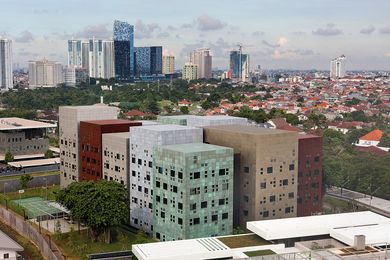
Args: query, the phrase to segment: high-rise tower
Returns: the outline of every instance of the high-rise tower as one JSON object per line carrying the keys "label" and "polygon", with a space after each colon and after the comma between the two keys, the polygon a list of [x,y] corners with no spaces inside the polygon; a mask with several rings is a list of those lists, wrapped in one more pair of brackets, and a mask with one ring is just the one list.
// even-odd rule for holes
{"label": "high-rise tower", "polygon": [[134,62],[134,26],[126,22],[115,20],[113,28],[113,34],[115,58],[115,70],[116,78],[123,81],[127,81],[131,80],[134,76],[135,69]]}
{"label": "high-rise tower", "polygon": [[13,79],[12,58],[12,41],[7,39],[0,39],[0,91],[8,91],[8,90],[13,88]]}

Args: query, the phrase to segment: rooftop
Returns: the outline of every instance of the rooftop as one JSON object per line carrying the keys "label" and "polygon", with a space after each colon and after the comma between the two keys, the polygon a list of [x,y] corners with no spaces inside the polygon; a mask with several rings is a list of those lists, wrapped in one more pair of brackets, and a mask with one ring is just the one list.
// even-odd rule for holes
{"label": "rooftop", "polygon": [[117,133],[109,133],[103,134],[103,136],[114,137],[126,139],[129,139],[130,137],[129,132],[119,132]]}
{"label": "rooftop", "polygon": [[198,129],[198,128],[186,126],[169,124],[167,125],[150,125],[140,126],[133,129],[142,129],[151,131],[162,132],[170,131],[183,130],[189,130]]}
{"label": "rooftop", "polygon": [[190,153],[203,152],[221,150],[226,150],[228,149],[233,150],[232,148],[202,143],[189,143],[187,144],[166,145],[161,147],[161,148],[173,151],[175,151],[183,153]]}
{"label": "rooftop", "polygon": [[0,232],[0,249],[3,250],[18,251],[22,251],[24,250],[22,246],[21,246],[13,240],[7,235],[1,231]]}
{"label": "rooftop", "polygon": [[321,137],[316,135],[310,134],[299,134],[298,137],[298,139],[308,139],[317,138],[321,138]]}
{"label": "rooftop", "polygon": [[[257,221],[247,222],[247,228],[258,235],[267,240],[272,240],[292,238],[313,236],[322,235],[329,235],[334,229],[350,228],[354,228],[358,226],[364,226],[384,224],[385,223],[390,224],[390,219],[375,213],[368,211],[361,212],[358,212],[335,214],[300,217],[280,219]],[[390,229],[388,233],[390,234]]]}
{"label": "rooftop", "polygon": [[242,125],[220,125],[218,126],[207,126],[202,128],[207,129],[213,129],[218,130],[224,132],[239,133],[253,135],[264,135],[283,134],[290,134],[295,132],[282,130],[274,129],[263,128],[254,126]]}
{"label": "rooftop", "polygon": [[383,132],[381,130],[375,129],[377,130],[374,130],[359,138],[362,140],[373,141],[380,141],[383,135]]}
{"label": "rooftop", "polygon": [[11,130],[35,129],[44,128],[54,128],[58,125],[54,124],[50,124],[37,121],[20,118],[15,117],[11,117],[9,118],[0,118],[0,131]]}
{"label": "rooftop", "polygon": [[82,121],[90,124],[101,125],[109,125],[130,124],[128,125],[140,124],[139,122],[127,120],[117,119],[110,119],[106,120],[96,120]]}

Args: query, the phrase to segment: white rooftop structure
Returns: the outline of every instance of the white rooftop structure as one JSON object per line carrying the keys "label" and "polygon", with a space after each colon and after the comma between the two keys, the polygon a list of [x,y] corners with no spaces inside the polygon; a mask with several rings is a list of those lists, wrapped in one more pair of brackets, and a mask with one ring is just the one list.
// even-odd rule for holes
{"label": "white rooftop structure", "polygon": [[[301,217],[280,219],[257,221],[247,222],[247,229],[255,233],[266,240],[274,240],[291,238],[304,237],[323,235],[328,235],[334,233],[335,230],[346,229],[350,229],[352,230],[358,227],[364,227],[384,224],[390,224],[390,219],[375,213],[368,211],[364,211],[362,212],[358,212],[335,214]],[[390,235],[390,225],[385,225],[385,227],[389,228],[388,232]],[[348,233],[346,230],[344,234]]]}
{"label": "white rooftop structure", "polygon": [[187,124],[188,126],[201,127],[205,126],[226,125],[248,125],[248,121],[246,118],[229,116],[221,115],[216,115],[212,116],[193,116],[188,118],[187,120]]}
{"label": "white rooftop structure", "polygon": [[230,248],[215,237],[211,237],[207,238],[204,238],[162,242],[144,244],[132,245],[132,251],[139,260],[185,260],[214,259],[239,259],[249,257],[243,253],[249,251],[265,250],[269,249],[270,250],[276,251],[284,249],[284,244],[277,244],[246,247],[244,248]]}
{"label": "white rooftop structure", "polygon": [[[2,231],[0,229],[0,252],[8,252],[12,251],[16,252],[23,251],[23,247],[17,243],[6,234]],[[2,257],[1,255],[0,257]]]}
{"label": "white rooftop structure", "polygon": [[50,158],[48,159],[42,159],[32,160],[18,161],[10,162],[7,164],[13,167],[20,168],[39,166],[50,165],[60,164],[60,158]]}
{"label": "white rooftop structure", "polygon": [[58,125],[54,124],[45,123],[37,121],[14,117],[9,117],[11,118],[0,118],[0,131],[13,130],[33,129],[42,128],[54,128]]}
{"label": "white rooftop structure", "polygon": [[348,245],[353,246],[354,244],[354,236],[359,235],[365,234],[365,238],[366,244],[375,244],[386,243],[390,244],[390,221],[387,223],[382,223],[375,225],[371,225],[352,227],[332,229],[330,233],[330,236]]}

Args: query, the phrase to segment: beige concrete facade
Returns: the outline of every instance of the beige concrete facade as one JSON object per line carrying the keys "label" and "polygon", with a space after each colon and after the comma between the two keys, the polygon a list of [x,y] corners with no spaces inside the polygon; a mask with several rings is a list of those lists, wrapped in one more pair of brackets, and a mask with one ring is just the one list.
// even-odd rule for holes
{"label": "beige concrete facade", "polygon": [[204,127],[204,139],[206,143],[224,146],[233,148],[235,156],[234,189],[234,224],[239,226],[245,229],[247,221],[293,217],[297,216],[297,199],[298,169],[298,133],[289,131],[265,129],[252,126],[232,125],[227,125],[223,126],[216,126]]}
{"label": "beige concrete facade", "polygon": [[60,150],[60,155],[61,163],[60,165],[61,177],[60,181],[61,187],[65,187],[71,183],[79,180],[79,127],[80,121],[111,119],[117,119],[118,112],[117,108],[104,105],[95,105],[93,106],[65,106],[59,108],[59,128]]}
{"label": "beige concrete facade", "polygon": [[129,160],[129,148],[130,132],[123,132],[121,133],[111,133],[102,135],[102,149],[103,179],[108,180],[112,180],[120,183],[128,187],[129,169],[130,165]]}

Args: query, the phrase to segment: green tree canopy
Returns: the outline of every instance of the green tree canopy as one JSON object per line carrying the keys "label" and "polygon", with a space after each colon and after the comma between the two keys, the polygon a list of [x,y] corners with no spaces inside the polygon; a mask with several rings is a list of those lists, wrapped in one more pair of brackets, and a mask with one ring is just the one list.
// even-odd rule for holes
{"label": "green tree canopy", "polygon": [[22,188],[25,189],[27,188],[28,184],[32,179],[33,181],[33,177],[31,175],[27,174],[26,175],[22,175],[19,180],[19,182]]}
{"label": "green tree canopy", "polygon": [[8,150],[5,155],[5,158],[4,159],[6,163],[12,162],[14,159],[14,157],[12,153]]}
{"label": "green tree canopy", "polygon": [[186,106],[182,106],[184,107],[180,107],[180,111],[184,114],[189,114],[189,108]]}
{"label": "green tree canopy", "polygon": [[110,232],[110,228],[122,224],[127,220],[129,211],[128,207],[127,190],[124,186],[116,182],[103,180],[98,182],[75,182],[71,184],[66,188],[59,191],[56,196],[56,200],[68,209],[74,219],[84,222],[92,230],[91,235],[93,240],[96,240],[102,233],[106,233],[105,240],[107,244],[111,241]]}
{"label": "green tree canopy", "polygon": [[50,149],[46,151],[44,155],[45,158],[48,159],[53,158],[53,153]]}

